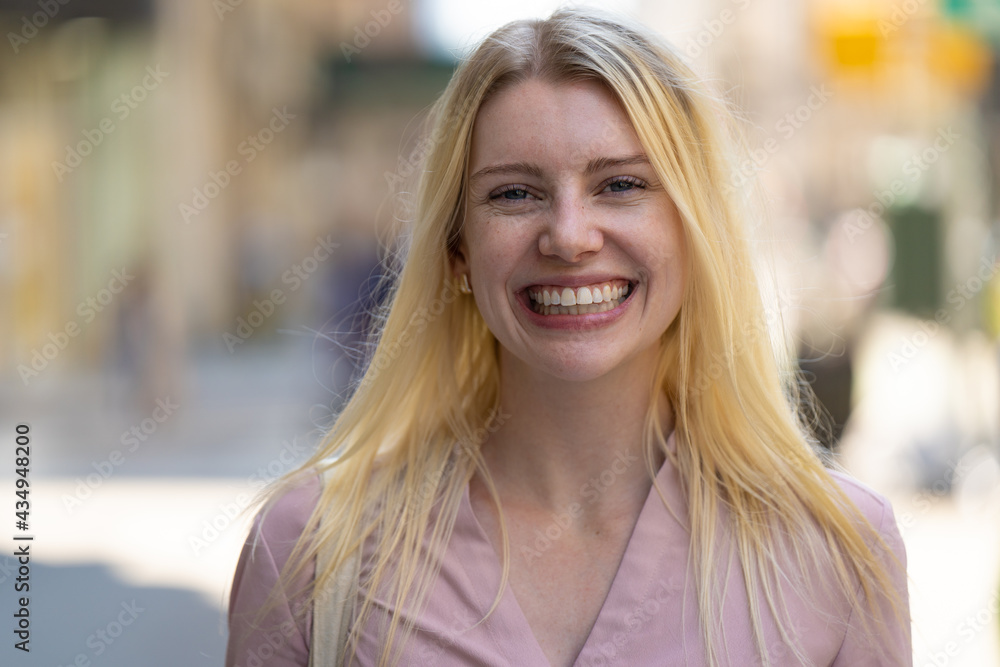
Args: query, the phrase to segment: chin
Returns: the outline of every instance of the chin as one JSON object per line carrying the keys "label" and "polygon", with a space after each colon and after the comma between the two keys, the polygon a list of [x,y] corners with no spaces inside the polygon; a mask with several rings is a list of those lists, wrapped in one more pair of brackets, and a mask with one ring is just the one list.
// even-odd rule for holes
{"label": "chin", "polygon": [[625,365],[627,360],[623,358],[611,360],[604,356],[597,358],[576,358],[571,361],[567,359],[553,359],[551,357],[545,361],[525,361],[518,357],[518,363],[525,365],[531,374],[548,376],[552,378],[569,382],[585,382],[598,380],[607,376]]}

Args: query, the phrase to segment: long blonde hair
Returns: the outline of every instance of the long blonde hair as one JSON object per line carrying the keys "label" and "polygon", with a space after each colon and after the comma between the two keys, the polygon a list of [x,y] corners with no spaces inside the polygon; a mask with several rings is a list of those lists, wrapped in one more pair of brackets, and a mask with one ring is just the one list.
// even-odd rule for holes
{"label": "long blonde hair", "polygon": [[[499,507],[500,501],[479,451],[485,431],[499,416],[498,346],[471,298],[459,293],[451,276],[452,254],[460,235],[472,130],[480,105],[499,90],[535,76],[556,82],[585,79],[601,81],[620,102],[682,219],[691,270],[678,317],[663,335],[654,395],[647,411],[644,443],[650,476],[657,448],[677,467],[686,497],[700,619],[710,664],[717,664],[721,592],[714,582],[719,528],[725,518],[751,602],[763,598],[778,622],[783,639],[802,658],[783,607],[778,582],[788,578],[778,544],[788,547],[801,570],[827,571],[873,636],[887,598],[900,616],[903,609],[876,552],[892,553],[825,469],[802,422],[794,363],[773,334],[774,313],[764,306],[747,239],[748,209],[739,192],[725,186],[734,170],[729,108],[712,95],[672,49],[637,25],[591,12],[560,10],[544,21],[514,21],[491,34],[462,62],[432,110],[410,226],[386,306],[380,311],[368,367],[315,454],[271,491],[274,499],[308,472],[330,471],[337,481],[327,484],[283,575],[289,581],[321,550],[332,556],[305,595],[313,601],[349,556],[371,539],[376,545],[354,624],[355,633],[369,621],[374,593],[386,594],[397,609],[419,612],[441,561],[420,556],[426,539],[436,555],[449,539],[465,485],[478,470]],[[396,664],[416,613],[396,614],[382,631],[380,665]],[[674,407],[677,448],[670,452],[656,406],[663,391]],[[762,663],[769,664],[760,611],[751,603],[751,624]],[[502,519],[503,579],[491,612],[499,601],[509,570],[509,543]]]}

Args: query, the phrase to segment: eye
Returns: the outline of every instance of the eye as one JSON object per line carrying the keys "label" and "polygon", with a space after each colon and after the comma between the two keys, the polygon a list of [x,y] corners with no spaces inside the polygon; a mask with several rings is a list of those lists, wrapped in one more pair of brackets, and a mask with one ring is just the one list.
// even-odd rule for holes
{"label": "eye", "polygon": [[507,201],[524,201],[530,194],[524,187],[512,184],[503,186],[489,195],[489,200],[496,200],[501,199]]}
{"label": "eye", "polygon": [[622,193],[645,188],[645,184],[640,179],[629,176],[623,177],[616,177],[606,182],[603,188],[613,193]]}

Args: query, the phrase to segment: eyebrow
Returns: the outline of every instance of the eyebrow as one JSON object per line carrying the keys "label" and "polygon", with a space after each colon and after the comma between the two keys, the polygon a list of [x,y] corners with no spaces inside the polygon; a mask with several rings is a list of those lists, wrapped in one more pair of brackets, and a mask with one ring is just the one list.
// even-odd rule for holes
{"label": "eyebrow", "polygon": [[585,170],[585,174],[589,176],[608,168],[641,164],[649,164],[649,160],[645,154],[641,153],[628,156],[614,158],[608,157],[603,157],[592,159],[588,164]]}
{"label": "eyebrow", "polygon": [[[471,176],[470,181],[474,181],[482,177],[495,174],[525,174],[537,177],[542,177],[542,169],[537,165],[526,162],[513,162],[484,167]],[[589,161],[584,171],[585,175],[590,176],[602,170],[615,167],[639,164],[649,164],[649,160],[644,153],[620,157],[598,157]]]}

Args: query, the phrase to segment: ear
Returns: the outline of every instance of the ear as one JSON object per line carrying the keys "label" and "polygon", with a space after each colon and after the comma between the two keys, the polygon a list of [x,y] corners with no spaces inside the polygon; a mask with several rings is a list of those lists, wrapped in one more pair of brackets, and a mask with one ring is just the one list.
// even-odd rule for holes
{"label": "ear", "polygon": [[456,279],[462,275],[470,273],[470,269],[468,247],[464,238],[465,237],[461,237],[451,253],[451,260],[452,274]]}

